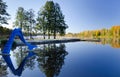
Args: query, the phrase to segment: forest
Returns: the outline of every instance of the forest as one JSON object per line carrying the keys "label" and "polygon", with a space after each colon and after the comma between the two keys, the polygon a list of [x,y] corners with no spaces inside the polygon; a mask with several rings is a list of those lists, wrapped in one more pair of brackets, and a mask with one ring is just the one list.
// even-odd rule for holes
{"label": "forest", "polygon": [[89,30],[78,33],[70,33],[66,34],[66,37],[72,37],[85,38],[114,38],[112,37],[119,38],[120,36],[120,25],[115,25],[117,26],[112,26],[112,27],[108,29],[104,28],[99,30]]}

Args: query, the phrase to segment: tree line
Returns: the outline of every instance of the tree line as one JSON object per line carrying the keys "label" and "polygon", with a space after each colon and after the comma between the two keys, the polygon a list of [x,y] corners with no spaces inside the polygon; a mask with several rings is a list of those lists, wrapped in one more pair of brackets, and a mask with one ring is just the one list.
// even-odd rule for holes
{"label": "tree line", "polygon": [[34,11],[33,9],[29,9],[28,11],[23,8],[24,7],[19,7],[16,14],[16,21],[14,22],[14,26],[20,27],[22,30],[23,31],[27,33],[31,36],[31,34],[35,33],[38,34],[38,33],[42,33],[42,34],[45,40],[45,36],[47,35],[49,40],[50,38],[50,36],[54,36],[54,39],[56,39],[56,35],[58,34],[62,36],[65,34],[65,31],[68,27],[66,23],[65,24],[64,15],[62,13],[61,9],[58,3],[54,3],[53,1],[47,1],[45,5],[38,11],[38,14],[36,20],[35,17]]}
{"label": "tree line", "polygon": [[78,33],[74,33],[76,34],[70,33],[66,34],[67,37],[72,37],[85,38],[107,38],[120,37],[120,25],[116,25],[118,26],[112,26],[111,28],[107,29],[106,28],[99,30],[91,30],[85,31]]}
{"label": "tree line", "polygon": [[[48,36],[48,39],[50,39],[50,36],[54,36],[54,39],[56,39],[56,35],[60,34],[58,35],[62,36],[65,35],[65,31],[68,27],[66,23],[65,24],[64,16],[62,12],[59,4],[57,3],[52,2],[54,1],[47,1],[43,7],[38,11],[37,18],[35,18],[35,14],[33,9],[26,10],[22,7],[18,7],[18,9],[16,15],[15,21],[13,22],[14,26],[14,27],[18,27],[22,29],[23,32],[30,36],[33,34],[42,34],[45,40],[45,36]],[[7,21],[8,20],[10,15],[8,14],[6,10],[7,8],[7,6],[5,2],[2,1],[4,0],[0,0],[0,25],[4,24],[8,24]]]}
{"label": "tree line", "polygon": [[0,26],[0,36],[4,36],[2,37],[6,36],[10,35],[10,34],[12,30],[5,27]]}
{"label": "tree line", "polygon": [[10,35],[8,34],[12,31],[11,30],[5,27],[2,27],[2,24],[8,24],[7,21],[8,20],[10,15],[8,14],[6,10],[7,8],[7,7],[6,3],[1,0],[0,1],[0,35],[1,37],[6,35]]}

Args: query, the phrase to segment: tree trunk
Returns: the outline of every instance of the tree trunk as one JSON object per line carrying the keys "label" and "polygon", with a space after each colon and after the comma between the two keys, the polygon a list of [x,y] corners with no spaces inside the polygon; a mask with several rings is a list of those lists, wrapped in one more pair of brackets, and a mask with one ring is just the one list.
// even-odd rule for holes
{"label": "tree trunk", "polygon": [[50,32],[48,30],[48,39],[50,39]]}
{"label": "tree trunk", "polygon": [[48,39],[50,39],[50,27],[48,30]]}
{"label": "tree trunk", "polygon": [[28,27],[28,31],[29,37],[28,35],[29,39],[31,39],[30,34],[30,27]]}
{"label": "tree trunk", "polygon": [[20,27],[22,32],[22,22],[20,22]]}
{"label": "tree trunk", "polygon": [[54,26],[54,39],[56,39],[56,17],[57,17],[55,13],[55,17]]}
{"label": "tree trunk", "polygon": [[43,32],[43,37],[45,40],[45,32]]}
{"label": "tree trunk", "polygon": [[54,39],[56,39],[56,30],[54,28]]}

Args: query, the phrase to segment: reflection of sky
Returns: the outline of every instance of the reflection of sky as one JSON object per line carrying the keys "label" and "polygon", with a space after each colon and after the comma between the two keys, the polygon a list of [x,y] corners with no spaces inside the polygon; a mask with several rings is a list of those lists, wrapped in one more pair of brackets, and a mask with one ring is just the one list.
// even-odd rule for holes
{"label": "reflection of sky", "polygon": [[[25,68],[24,66],[22,67],[26,69],[24,70],[23,71],[21,75],[23,77],[37,77],[41,76],[44,77],[43,73],[42,73],[38,67],[37,63],[35,66],[35,69],[31,70],[29,68]],[[16,70],[18,67],[16,60],[15,53],[17,52],[21,52],[16,50],[19,50],[18,47],[13,51],[15,52],[11,51],[10,54],[11,54],[10,58],[14,67],[15,67]],[[17,75],[15,76],[11,71],[9,67],[7,70],[8,71],[8,75],[6,76],[11,77],[19,77]],[[24,53],[24,52],[23,51],[23,53]],[[29,59],[29,58],[28,57],[28,59]],[[27,63],[27,60],[26,61]],[[14,70],[14,72],[15,72],[15,71]],[[33,72],[34,71],[36,72]],[[35,75],[35,73],[36,73],[36,74]]]}
{"label": "reflection of sky", "polygon": [[[12,51],[10,51],[10,55],[12,55],[10,57],[13,64],[15,68],[17,68],[16,57],[14,56],[14,52]],[[8,69],[8,73],[10,73],[6,76],[11,77],[15,77],[15,76],[11,71],[9,67]]]}
{"label": "reflection of sky", "polygon": [[[66,0],[54,0],[54,1],[59,3],[63,12],[63,13],[65,16],[65,20],[69,27],[70,28],[66,31],[69,32],[78,32],[84,30],[96,29],[107,28],[111,27],[113,25],[118,25],[120,24],[119,20],[120,22],[120,8],[118,7],[120,7],[119,3],[120,5],[120,0],[68,0],[70,1]],[[11,21],[9,21],[11,24],[11,26],[14,19],[15,19],[15,15],[17,8],[21,6],[28,10],[29,9],[31,8],[34,9],[36,14],[37,14],[37,12],[40,8],[40,7],[44,5],[47,0],[38,0],[34,1],[26,0],[15,0],[9,1],[11,0],[5,0],[7,3],[8,7],[8,11],[11,15]]]}
{"label": "reflection of sky", "polygon": [[70,55],[66,56],[65,63],[65,65],[61,72],[60,77],[119,77],[120,75],[119,70],[120,72],[120,49],[117,49],[113,48],[109,45],[102,45],[93,43],[83,42],[77,42],[75,43],[70,43],[66,44],[66,50],[67,50],[69,54]]}
{"label": "reflection of sky", "polygon": [[[100,77],[98,76],[105,77],[103,76],[108,77],[120,77],[120,72],[119,74],[120,68],[120,49],[117,49],[113,48],[109,45],[108,44],[106,45],[97,44],[89,42],[90,43],[86,42],[75,42],[73,43],[67,43],[65,44],[66,48],[66,50],[68,53],[69,54],[65,57],[64,62],[65,63],[62,67],[61,71],[58,77],[85,77],[85,76],[84,75],[88,75],[90,76],[86,76],[87,77]],[[42,70],[38,68],[38,63],[36,59],[35,60],[35,68],[32,70],[28,69],[30,68],[25,68],[25,69],[22,74],[22,77],[45,77],[44,73],[40,71]],[[17,60],[13,61],[15,58],[16,57],[12,55],[14,53],[11,53],[11,57],[12,61],[15,62],[17,62],[15,61]],[[14,75],[10,72],[9,71],[8,77],[14,77]]]}

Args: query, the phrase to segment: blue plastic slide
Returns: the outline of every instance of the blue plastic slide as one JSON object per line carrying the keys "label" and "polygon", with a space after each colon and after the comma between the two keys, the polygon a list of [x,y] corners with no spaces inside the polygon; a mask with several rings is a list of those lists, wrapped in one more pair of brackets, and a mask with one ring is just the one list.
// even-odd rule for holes
{"label": "blue plastic slide", "polygon": [[15,36],[19,36],[20,40],[25,44],[27,45],[29,50],[31,50],[36,47],[38,46],[32,45],[26,42],[23,36],[22,32],[20,28],[17,29],[14,29],[11,34],[9,38],[9,39],[5,45],[3,50],[2,53],[5,54],[9,54],[10,52],[10,50],[12,46]]}

